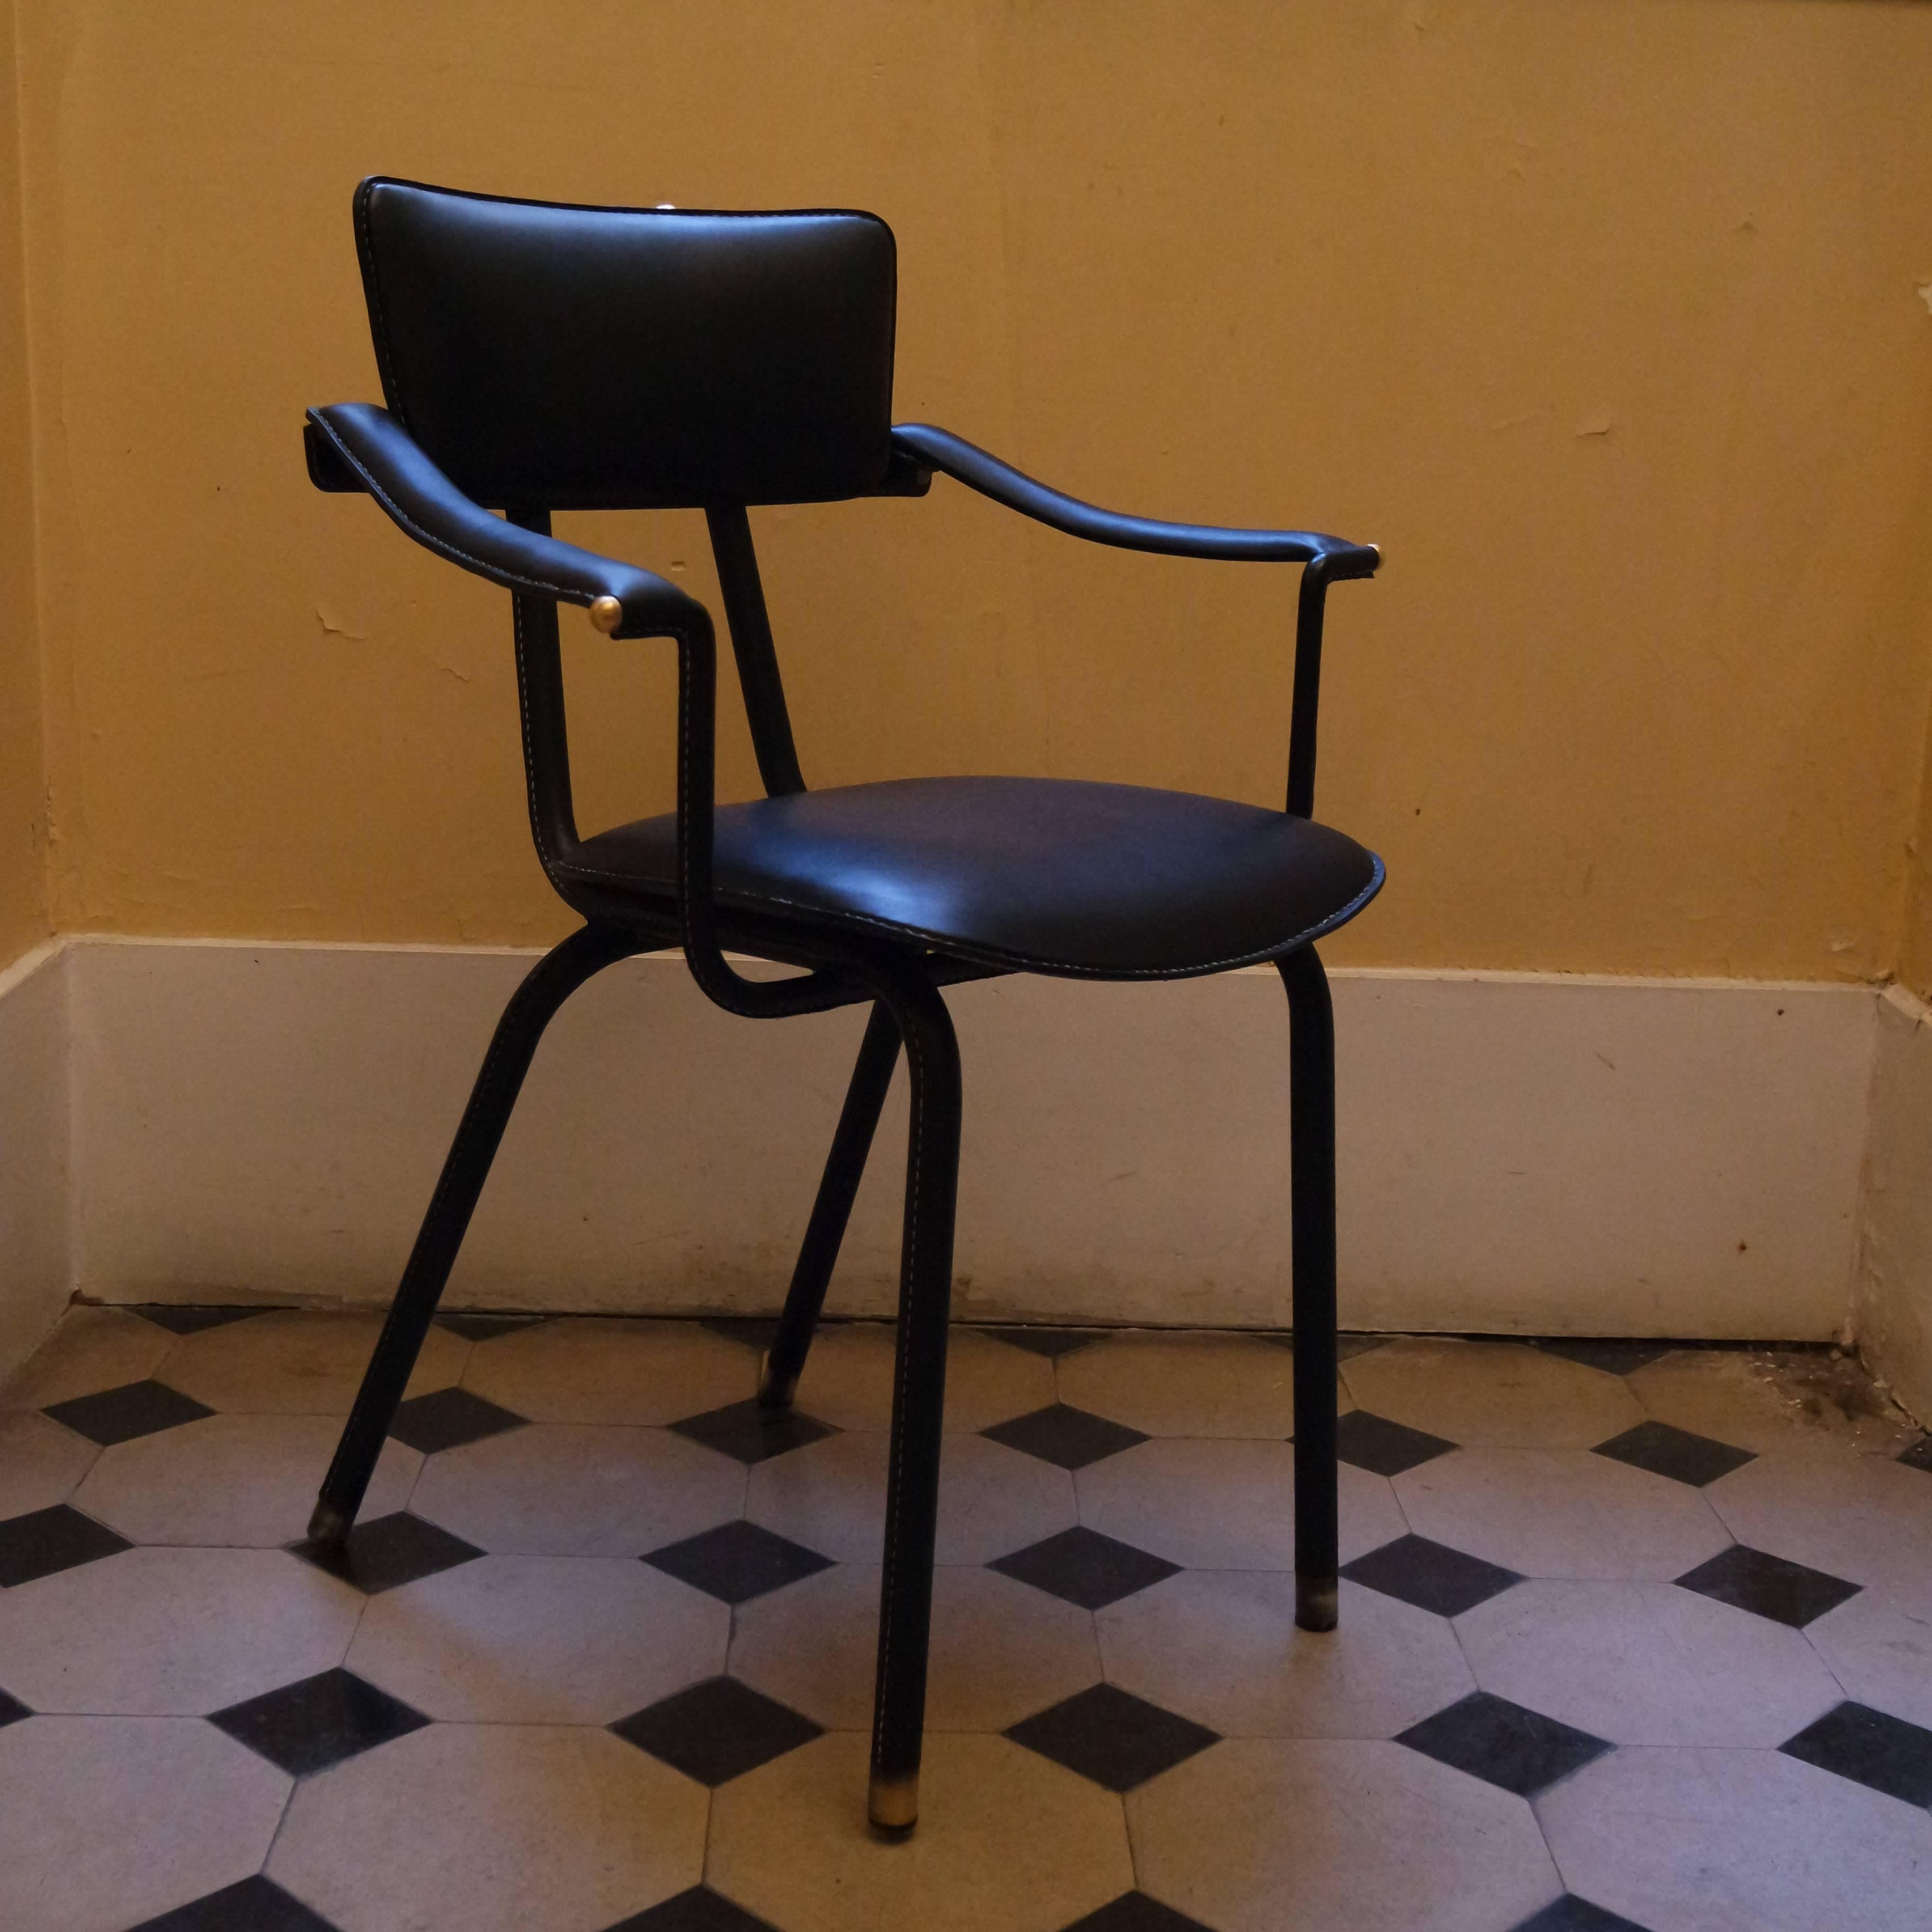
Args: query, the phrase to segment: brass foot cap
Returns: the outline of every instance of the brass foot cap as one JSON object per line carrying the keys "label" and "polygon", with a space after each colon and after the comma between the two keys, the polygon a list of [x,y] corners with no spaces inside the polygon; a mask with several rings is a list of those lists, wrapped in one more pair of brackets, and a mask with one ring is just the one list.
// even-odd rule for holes
{"label": "brass foot cap", "polygon": [[1296,1624],[1300,1628],[1312,1631],[1330,1631],[1336,1628],[1338,1622],[1338,1582],[1334,1578],[1296,1577]]}
{"label": "brass foot cap", "polygon": [[351,1526],[351,1520],[344,1511],[326,1502],[318,1502],[308,1524],[308,1540],[313,1544],[323,1547],[339,1548],[345,1543]]}
{"label": "brass foot cap", "polygon": [[868,1797],[868,1819],[874,1830],[896,1836],[909,1832],[916,1822],[918,1811],[918,1777],[915,1773],[892,1778],[874,1774],[871,1780]]}
{"label": "brass foot cap", "polygon": [[789,1409],[793,1405],[798,1378],[795,1376],[781,1378],[773,1374],[771,1355],[767,1352],[761,1360],[758,1402],[760,1407],[774,1409]]}

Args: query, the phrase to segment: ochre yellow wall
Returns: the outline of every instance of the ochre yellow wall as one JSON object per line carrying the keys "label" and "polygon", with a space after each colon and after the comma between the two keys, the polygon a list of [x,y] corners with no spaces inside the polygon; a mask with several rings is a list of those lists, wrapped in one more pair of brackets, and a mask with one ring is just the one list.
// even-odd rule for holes
{"label": "ochre yellow wall", "polygon": [[[304,405],[377,393],[350,239],[349,194],[373,170],[535,196],[693,206],[859,205],[886,215],[901,242],[900,414],[942,422],[1080,494],[1154,513],[1312,524],[1384,545],[1385,578],[1334,596],[1321,808],[1389,858],[1390,890],[1334,954],[1351,962],[1841,977],[1895,965],[1932,670],[1932,8],[1828,0],[343,0],[324,6],[22,0],[26,206],[57,922],[62,928],[427,940],[533,940],[562,930],[524,830],[504,598],[410,547],[368,502],[310,493],[296,446]],[[1292,574],[1123,556],[1026,529],[944,482],[928,500],[764,512],[755,518],[809,779],[976,769],[1124,777],[1275,800],[1282,782]],[[668,802],[669,670],[662,646],[608,645],[572,616],[586,823]],[[696,518],[578,518],[566,530],[710,589]],[[724,789],[754,785],[737,724],[723,742]]]}
{"label": "ochre yellow wall", "polygon": [[1910,990],[1932,1001],[1932,721],[1929,721],[1918,812],[1908,844],[1905,914],[1898,976]]}
{"label": "ochre yellow wall", "polygon": [[0,5],[0,969],[45,939],[48,933],[44,845],[45,770],[42,742],[43,700],[34,593],[32,464],[22,254],[16,83],[11,5]]}

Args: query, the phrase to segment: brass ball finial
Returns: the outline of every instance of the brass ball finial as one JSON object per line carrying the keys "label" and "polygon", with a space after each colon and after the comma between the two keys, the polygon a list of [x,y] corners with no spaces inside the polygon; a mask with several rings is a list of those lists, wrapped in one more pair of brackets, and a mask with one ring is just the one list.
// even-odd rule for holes
{"label": "brass ball finial", "polygon": [[597,598],[589,605],[589,616],[592,626],[606,635],[614,634],[622,620],[623,611],[622,604],[614,596],[605,595]]}

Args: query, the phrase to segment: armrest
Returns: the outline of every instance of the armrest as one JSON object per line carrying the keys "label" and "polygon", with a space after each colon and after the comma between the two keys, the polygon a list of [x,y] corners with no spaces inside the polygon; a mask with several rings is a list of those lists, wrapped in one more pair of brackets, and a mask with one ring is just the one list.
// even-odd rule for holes
{"label": "armrest", "polygon": [[1227,560],[1324,562],[1324,574],[1330,581],[1372,576],[1380,563],[1379,549],[1314,532],[1224,528],[1150,520],[1110,512],[1051,489],[952,433],[928,424],[903,424],[891,431],[894,449],[925,467],[949,475],[999,503],[1065,533],[1114,547],[1174,555]]}
{"label": "armrest", "polygon": [[620,639],[678,634],[710,621],[701,605],[673,584],[647,571],[607,558],[498,518],[463,494],[387,410],[368,404],[343,404],[309,410],[304,429],[310,480],[324,490],[365,490],[406,535],[440,556],[500,586],[590,608],[608,598],[615,604],[592,612],[597,627]]}

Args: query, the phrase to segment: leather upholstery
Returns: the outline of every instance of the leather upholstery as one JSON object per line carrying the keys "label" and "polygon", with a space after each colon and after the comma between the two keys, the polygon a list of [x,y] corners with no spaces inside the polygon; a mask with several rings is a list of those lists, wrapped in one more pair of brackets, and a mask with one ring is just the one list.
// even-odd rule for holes
{"label": "leather upholstery", "polygon": [[[1255,806],[1196,795],[1080,781],[968,777],[890,781],[718,807],[715,819],[715,891],[719,906],[787,916],[928,946],[956,958],[1052,974],[1118,979],[1184,977],[1268,958],[1334,929],[1369,902],[1383,880],[1380,860],[1342,834],[1311,821]],[[592,884],[668,895],[674,886],[676,819],[667,814],[594,836],[559,870]]]}
{"label": "leather upholstery", "polygon": [[602,596],[614,596],[623,607],[623,617],[614,635],[625,638],[656,634],[709,622],[700,605],[664,578],[495,517],[459,492],[388,411],[369,404],[344,404],[310,410],[304,433],[310,469],[321,488],[366,490],[404,532],[440,556],[500,586],[586,606]]}
{"label": "leather upholstery", "polygon": [[1162,521],[1103,509],[1045,485],[958,436],[932,424],[908,424],[894,427],[893,446],[908,461],[946,474],[1011,509],[1071,536],[1118,548],[1218,560],[1309,562],[1324,558],[1330,580],[1372,575],[1381,562],[1378,549],[1316,532],[1225,527]]}
{"label": "leather upholstery", "polygon": [[506,200],[374,178],[355,197],[358,244],[383,389],[389,409],[459,490],[490,508],[688,506],[835,500],[871,493],[888,482],[896,274],[894,237],[877,216],[851,212],[718,213],[594,208]]}

